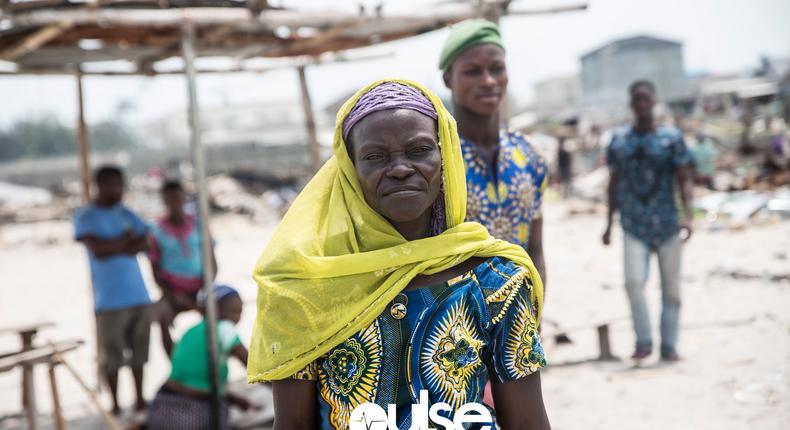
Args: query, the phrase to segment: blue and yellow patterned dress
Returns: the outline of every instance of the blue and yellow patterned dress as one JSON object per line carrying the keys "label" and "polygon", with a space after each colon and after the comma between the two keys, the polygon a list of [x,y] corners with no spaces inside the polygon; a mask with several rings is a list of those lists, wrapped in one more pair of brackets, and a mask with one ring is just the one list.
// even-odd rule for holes
{"label": "blue and yellow patterned dress", "polygon": [[467,211],[466,220],[478,222],[487,228],[494,237],[527,248],[529,236],[529,227],[532,220],[539,217],[543,193],[548,183],[548,168],[545,159],[535,145],[527,141],[521,133],[512,131],[500,130],[500,144],[496,164],[496,172],[492,172],[489,166],[478,154],[475,144],[461,136],[461,147],[466,168],[467,190]]}
{"label": "blue and yellow patterned dress", "polygon": [[418,403],[420,390],[428,390],[430,403],[443,402],[452,406],[453,410],[468,402],[483,403],[484,388],[489,377],[501,382],[523,378],[547,364],[537,329],[533,289],[524,269],[507,260],[495,256],[463,275],[442,284],[403,292],[407,299],[405,317],[396,320],[388,309],[367,327],[297,373],[294,378],[317,381],[320,429],[347,429],[351,412],[357,405],[368,402],[377,404],[387,411],[387,404],[397,404],[397,422],[400,429],[411,428],[411,405]]}

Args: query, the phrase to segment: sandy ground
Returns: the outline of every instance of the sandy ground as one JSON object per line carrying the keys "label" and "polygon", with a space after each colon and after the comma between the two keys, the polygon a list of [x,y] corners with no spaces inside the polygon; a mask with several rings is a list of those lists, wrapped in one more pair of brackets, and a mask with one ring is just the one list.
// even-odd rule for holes
{"label": "sandy ground", "polygon": [[[546,318],[566,328],[573,344],[557,345],[553,339],[558,330],[546,323],[544,335],[551,368],[542,374],[544,397],[554,429],[790,429],[790,281],[770,281],[770,275],[790,274],[790,221],[774,222],[734,231],[707,231],[701,226],[684,250],[683,305],[680,351],[685,360],[673,366],[660,366],[655,356],[638,369],[627,361],[604,363],[583,361],[597,356],[596,324],[610,322],[613,352],[622,358],[631,354],[633,341],[626,299],[622,286],[621,236],[618,230],[609,249],[602,246],[599,239],[603,224],[603,214],[570,215],[570,207],[586,207],[585,203],[548,202],[545,207],[545,244],[548,266],[548,292],[545,311]],[[0,304],[0,328],[38,321],[53,321],[57,327],[43,331],[38,340],[84,339],[86,346],[65,356],[92,388],[96,386],[94,327],[87,260],[82,248],[70,240],[71,228],[66,222],[0,226],[0,270],[4,282]],[[254,318],[256,289],[250,277],[251,268],[271,233],[271,226],[260,226],[241,216],[223,215],[212,221],[220,269],[218,280],[238,286],[246,303],[239,331],[248,339]],[[65,369],[58,369],[62,402],[68,418],[74,419],[92,414],[87,398]],[[170,371],[156,330],[152,331],[151,361],[146,370],[145,394],[151,398]],[[0,373],[0,416],[14,415],[21,410],[18,372]],[[39,409],[49,411],[52,404],[44,368],[36,372]],[[653,320],[657,322],[660,296],[655,265],[647,289]],[[131,374],[121,373],[121,404],[132,405]],[[18,338],[0,335],[0,353],[18,348]],[[198,319],[195,314],[178,317],[176,329],[178,335]],[[10,418],[0,420],[0,429],[14,428],[20,421]],[[243,379],[243,368],[231,365],[231,379]],[[756,278],[737,279],[725,274],[736,270]],[[104,428],[92,421],[76,428]],[[148,275],[147,261],[140,259]]]}

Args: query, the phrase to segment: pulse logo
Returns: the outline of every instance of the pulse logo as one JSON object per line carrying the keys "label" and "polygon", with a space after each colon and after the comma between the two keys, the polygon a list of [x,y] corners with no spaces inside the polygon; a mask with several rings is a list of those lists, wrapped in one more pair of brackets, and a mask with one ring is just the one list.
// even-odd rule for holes
{"label": "pulse logo", "polygon": [[[409,430],[438,430],[433,427],[429,427],[429,421],[440,426],[438,429],[447,430],[464,430],[465,424],[478,423],[489,423],[493,421],[490,412],[484,405],[472,402],[464,404],[456,410],[453,421],[439,414],[444,411],[452,411],[452,407],[448,403],[439,402],[428,407],[428,390],[421,390],[419,403],[412,405],[412,424]],[[364,403],[357,406],[350,414],[350,430],[398,430],[396,422],[396,405],[389,404],[386,411],[379,405],[372,403]],[[491,430],[491,426],[483,426],[481,430]]]}

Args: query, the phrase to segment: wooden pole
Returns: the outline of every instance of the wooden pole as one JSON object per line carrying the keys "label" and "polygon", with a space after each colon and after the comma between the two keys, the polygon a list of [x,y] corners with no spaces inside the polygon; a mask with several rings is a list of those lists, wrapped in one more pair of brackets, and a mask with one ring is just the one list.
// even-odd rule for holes
{"label": "wooden pole", "polygon": [[89,399],[96,409],[103,417],[111,430],[123,430],[121,426],[115,418],[102,407],[97,397],[75,370],[69,363],[65,361],[62,355],[55,349],[53,344],[51,342],[49,346],[53,346],[53,359],[64,366],[72,375],[81,387],[87,394]]}
{"label": "wooden pole", "polygon": [[28,423],[28,427],[30,430],[34,430],[38,429],[37,420],[37,407],[36,402],[35,387],[33,383],[33,369],[32,365],[23,365],[23,382],[25,385],[24,393],[26,394],[25,399],[25,410]]}
{"label": "wooden pole", "polygon": [[217,366],[219,359],[217,339],[217,312],[213,289],[214,271],[212,260],[212,247],[208,229],[210,219],[206,176],[205,157],[200,131],[200,118],[196,84],[196,73],[194,62],[196,56],[194,44],[195,38],[195,25],[188,21],[183,23],[182,34],[182,44],[183,58],[186,72],[189,108],[188,112],[190,131],[190,145],[194,175],[198,193],[198,200],[199,220],[203,269],[203,289],[206,299],[206,331],[211,389],[211,401],[212,407],[211,416],[213,429],[220,429],[219,398],[219,384]]}
{"label": "wooden pole", "polygon": [[77,88],[78,108],[77,140],[78,146],[80,178],[83,203],[87,203],[91,200],[90,192],[91,173],[90,159],[89,161],[90,147],[88,133],[84,115],[84,100],[82,80],[82,72],[78,69],[76,73]]}
{"label": "wooden pole", "polygon": [[[33,369],[33,364],[27,363],[22,365],[22,404],[27,416],[30,429],[36,428],[37,409],[35,395],[35,387]],[[35,329],[21,332],[22,344],[22,351],[29,351],[33,349],[33,339],[37,331]]]}
{"label": "wooden pole", "polygon": [[[503,11],[506,11],[509,6],[510,1],[498,2],[493,2],[489,3],[481,0],[478,5],[481,14],[485,19],[490,21],[499,26],[501,17]],[[507,93],[505,93],[500,105],[499,114],[499,121],[501,126],[508,127],[510,119],[510,107],[507,95]]]}
{"label": "wooden pole", "polygon": [[65,424],[63,416],[58,392],[55,369],[57,361],[51,361],[49,364],[49,376],[52,394],[53,404],[53,417],[54,425],[56,430],[65,430]]}
{"label": "wooden pole", "polygon": [[316,127],[313,113],[312,104],[306,79],[305,66],[297,67],[300,85],[302,103],[305,120],[305,128],[308,144],[311,168],[313,172],[317,172],[321,165],[321,153],[316,131]]}

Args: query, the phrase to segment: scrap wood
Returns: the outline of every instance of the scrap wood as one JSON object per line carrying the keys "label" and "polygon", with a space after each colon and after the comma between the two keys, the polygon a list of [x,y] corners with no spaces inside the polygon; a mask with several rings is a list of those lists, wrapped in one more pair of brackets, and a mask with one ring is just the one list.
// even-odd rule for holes
{"label": "scrap wood", "polygon": [[[53,353],[53,357],[57,360],[58,364],[62,364],[72,375],[86,394],[88,395],[89,399],[98,412],[103,416],[109,427],[113,430],[123,430],[121,426],[115,418],[103,408],[95,394],[88,386],[78,373],[63,357],[57,350]],[[55,347],[50,341],[49,345]]]}

